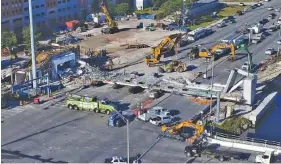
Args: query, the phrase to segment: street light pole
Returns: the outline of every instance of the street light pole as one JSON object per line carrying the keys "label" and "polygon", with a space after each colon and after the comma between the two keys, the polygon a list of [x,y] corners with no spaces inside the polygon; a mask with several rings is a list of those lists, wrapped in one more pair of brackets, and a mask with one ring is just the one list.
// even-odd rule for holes
{"label": "street light pole", "polygon": [[130,163],[129,159],[130,157],[130,153],[129,148],[130,150],[129,143],[129,120],[124,117],[119,111],[115,110],[116,112],[121,118],[122,119],[126,122],[127,128],[126,132],[127,130],[127,136],[126,134],[127,138],[127,163],[129,164]]}
{"label": "street light pole", "polygon": [[33,84],[33,88],[35,89],[37,88],[36,73],[36,62],[35,51],[34,40],[33,25],[33,20],[32,9],[32,5],[31,1],[33,0],[28,0],[29,6],[28,4],[29,8],[29,12],[30,24],[30,31],[31,47],[32,63],[32,70]]}

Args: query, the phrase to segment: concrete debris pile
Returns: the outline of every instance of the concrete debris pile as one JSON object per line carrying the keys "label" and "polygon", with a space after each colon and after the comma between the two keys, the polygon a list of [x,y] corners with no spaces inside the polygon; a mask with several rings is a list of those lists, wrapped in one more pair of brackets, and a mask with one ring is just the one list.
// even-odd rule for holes
{"label": "concrete debris pile", "polygon": [[78,37],[68,34],[67,35],[63,35],[56,37],[56,38],[55,42],[60,45],[65,45],[78,43],[81,39]]}

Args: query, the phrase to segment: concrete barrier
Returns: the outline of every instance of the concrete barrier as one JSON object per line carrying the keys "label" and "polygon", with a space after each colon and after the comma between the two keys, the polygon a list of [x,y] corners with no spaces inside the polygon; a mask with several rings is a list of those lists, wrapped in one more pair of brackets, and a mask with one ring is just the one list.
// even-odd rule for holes
{"label": "concrete barrier", "polygon": [[209,143],[215,144],[219,144],[221,146],[235,148],[246,150],[262,152],[268,151],[266,150],[274,151],[274,154],[281,154],[281,151],[280,146],[276,146],[268,145],[260,143],[251,142],[245,141],[238,141],[238,140],[222,138],[218,137],[219,138],[208,138]]}
{"label": "concrete barrier", "polygon": [[259,120],[263,117],[266,112],[267,111],[271,108],[270,107],[275,101],[278,94],[278,92],[274,92],[270,94],[260,103],[260,105],[258,107],[251,112],[244,115],[243,117],[247,118],[248,119],[252,122],[253,125],[256,125],[258,120]]}

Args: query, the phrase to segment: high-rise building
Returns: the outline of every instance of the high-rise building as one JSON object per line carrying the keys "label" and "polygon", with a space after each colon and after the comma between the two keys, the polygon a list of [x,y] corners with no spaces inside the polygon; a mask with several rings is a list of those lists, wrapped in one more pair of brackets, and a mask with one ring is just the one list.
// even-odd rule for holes
{"label": "high-rise building", "polygon": [[[91,13],[93,8],[93,0],[32,0],[33,23],[37,28],[42,30],[47,29],[50,31],[59,24],[69,20],[78,19],[85,19],[88,13]],[[23,27],[29,25],[29,9],[28,0],[2,0],[1,3],[2,13],[1,11],[2,17],[1,22],[2,26],[2,30],[9,30],[17,32],[21,31]]]}

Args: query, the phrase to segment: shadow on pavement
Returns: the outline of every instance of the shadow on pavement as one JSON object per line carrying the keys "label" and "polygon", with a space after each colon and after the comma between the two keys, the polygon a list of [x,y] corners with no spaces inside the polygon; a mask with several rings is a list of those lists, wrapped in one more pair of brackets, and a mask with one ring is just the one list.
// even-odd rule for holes
{"label": "shadow on pavement", "polygon": [[2,152],[1,157],[3,159],[16,159],[27,158],[37,160],[43,163],[69,163],[65,161],[53,161],[53,158],[45,159],[43,158],[39,155],[35,155],[33,156],[24,154],[19,151],[13,151],[2,149],[1,150],[1,154]]}
{"label": "shadow on pavement", "polygon": [[71,122],[77,121],[85,118],[87,116],[82,116],[84,117],[81,117],[71,120],[55,126],[48,128],[44,130],[42,130],[40,131],[26,136],[15,140],[4,144],[0,146],[2,146],[3,147],[13,143],[18,142],[25,139],[36,135],[39,134],[43,133],[55,128],[65,125]]}

